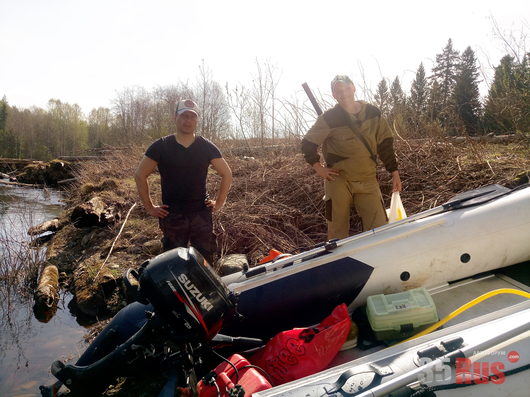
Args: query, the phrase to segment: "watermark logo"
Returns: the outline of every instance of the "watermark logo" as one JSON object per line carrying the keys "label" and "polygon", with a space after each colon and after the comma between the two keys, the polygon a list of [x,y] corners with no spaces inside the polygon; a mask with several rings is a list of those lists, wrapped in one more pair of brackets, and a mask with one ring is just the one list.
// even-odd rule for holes
{"label": "watermark logo", "polygon": [[[480,352],[473,352],[473,355],[482,356],[479,360],[473,360],[464,357],[456,358],[453,364],[450,363],[449,359],[437,360],[429,367],[424,370],[419,376],[419,381],[424,384],[435,383],[475,384],[503,384],[505,381],[505,372],[507,361],[513,364],[520,360],[520,356],[518,352],[514,350],[509,352],[499,351],[483,354]],[[427,365],[433,361],[429,358],[424,357],[419,360],[419,365]]]}
{"label": "watermark logo", "polygon": [[520,357],[518,352],[516,351],[510,351],[508,354],[508,361],[512,362],[510,363],[515,363],[519,361]]}
{"label": "watermark logo", "polygon": [[500,361],[489,362],[487,361],[479,361],[473,362],[467,358],[457,358],[455,363],[456,369],[456,384],[488,384],[490,381],[495,384],[502,384],[505,380],[505,376],[503,371],[505,368],[505,364]]}

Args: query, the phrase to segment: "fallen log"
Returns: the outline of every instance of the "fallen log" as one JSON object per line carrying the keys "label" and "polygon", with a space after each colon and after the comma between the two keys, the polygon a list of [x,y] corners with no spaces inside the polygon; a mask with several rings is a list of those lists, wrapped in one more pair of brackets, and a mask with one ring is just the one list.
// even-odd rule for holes
{"label": "fallen log", "polygon": [[82,204],[75,207],[72,212],[70,219],[75,226],[79,228],[95,226],[100,227],[115,223],[117,221],[121,218],[121,212],[117,209],[115,205],[108,205],[99,197],[95,197],[90,200]]}
{"label": "fallen log", "polygon": [[35,316],[40,322],[47,322],[52,318],[56,311],[59,298],[59,275],[58,268],[53,265],[48,265],[43,270],[40,277],[37,288],[34,294],[34,306],[33,308]]}
{"label": "fallen log", "polygon": [[58,231],[61,227],[62,228],[65,224],[64,220],[62,223],[58,218],[55,218],[55,219],[41,223],[41,224],[32,227],[27,231],[28,235],[33,236],[41,234],[49,231],[54,232]]}
{"label": "fallen log", "polygon": [[30,246],[31,247],[36,248],[41,246],[45,244],[50,241],[54,237],[55,233],[52,233],[48,234],[37,237],[31,241]]}
{"label": "fallen log", "polygon": [[0,184],[18,186],[30,187],[37,188],[43,188],[44,186],[45,185],[39,184],[31,184],[16,182],[1,180],[0,179]]}

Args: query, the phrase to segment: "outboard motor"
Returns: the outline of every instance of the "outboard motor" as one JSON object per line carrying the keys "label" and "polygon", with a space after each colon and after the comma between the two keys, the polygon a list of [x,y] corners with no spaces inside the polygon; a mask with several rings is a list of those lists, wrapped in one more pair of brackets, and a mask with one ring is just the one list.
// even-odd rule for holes
{"label": "outboard motor", "polygon": [[222,328],[224,317],[234,314],[234,299],[222,281],[199,252],[191,246],[190,248],[177,248],[157,256],[148,262],[140,277],[140,301],[149,302],[153,305],[156,313],[160,315],[162,319],[178,329],[182,335],[188,334],[209,340]]}
{"label": "outboard motor", "polygon": [[[193,248],[177,248],[159,255],[145,264],[140,279],[140,302],[146,304],[151,303],[154,312],[146,311],[150,306],[135,304],[136,315],[144,315],[137,310],[145,312],[146,320],[140,329],[132,330],[130,334],[125,335],[125,341],[100,359],[88,360],[89,365],[66,365],[59,361],[53,362],[51,372],[60,381],[51,387],[40,386],[42,395],[51,395],[50,391],[57,390],[61,383],[66,385],[70,390],[88,393],[104,390],[117,376],[126,376],[149,371],[159,372],[164,369],[178,367],[185,371],[192,371],[195,365],[194,358],[194,349],[199,349],[215,336],[223,324],[224,319],[235,311],[234,299],[221,280],[198,251]],[[102,333],[111,334],[113,323],[112,321]],[[92,350],[97,351],[102,348],[96,345]],[[101,344],[105,344],[104,337]]]}

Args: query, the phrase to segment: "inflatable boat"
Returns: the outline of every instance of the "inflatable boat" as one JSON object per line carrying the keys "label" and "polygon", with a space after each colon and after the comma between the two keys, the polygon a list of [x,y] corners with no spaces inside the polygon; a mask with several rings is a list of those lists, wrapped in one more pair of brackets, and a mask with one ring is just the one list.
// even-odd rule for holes
{"label": "inflatable boat", "polygon": [[[240,336],[255,347],[280,331],[317,324],[339,304],[348,303],[352,317],[372,296],[413,290],[419,287],[429,291],[441,317],[470,300],[486,292],[498,297],[481,306],[479,311],[470,310],[447,323],[446,328],[390,348],[384,343],[367,344],[339,353],[328,369],[312,376],[254,394],[260,396],[388,395],[395,392],[408,396],[427,389],[459,391],[462,385],[477,384],[478,396],[484,383],[510,378],[510,382],[528,379],[530,358],[530,306],[528,302],[530,279],[523,283],[498,273],[500,269],[516,264],[528,278],[530,262],[530,185],[510,190],[496,184],[465,193],[440,206],[388,225],[338,241],[330,241],[300,254],[280,258],[250,269],[219,278],[200,254],[192,248],[176,248],[146,262],[140,278],[140,300],[121,310],[74,366],[54,361],[51,371],[60,380],[55,385],[40,388],[43,396],[53,395],[63,383],[74,389],[106,387],[113,378],[167,368],[178,368],[180,378],[189,386],[190,373],[202,372],[211,343],[231,344]],[[503,356],[499,364],[482,363],[476,355],[485,351]],[[110,346],[108,338],[120,339]],[[416,390],[410,386],[414,382],[421,384]]]}
{"label": "inflatable boat", "polygon": [[318,323],[338,304],[345,302],[353,309],[365,303],[368,296],[376,294],[387,294],[419,287],[430,288],[485,272],[530,260],[530,185],[524,185],[513,190],[497,185],[491,185],[457,195],[447,203],[396,222],[338,241],[331,241],[303,253],[273,261],[244,271],[223,277],[223,281],[238,298],[238,311],[246,319],[242,323],[227,327],[224,332],[250,336],[269,337],[281,330]]}

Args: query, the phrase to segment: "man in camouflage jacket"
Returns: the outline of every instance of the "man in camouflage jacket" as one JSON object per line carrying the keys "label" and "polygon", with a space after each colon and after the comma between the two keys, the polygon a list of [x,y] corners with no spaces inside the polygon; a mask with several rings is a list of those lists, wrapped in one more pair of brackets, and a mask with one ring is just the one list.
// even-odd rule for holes
{"label": "man in camouflage jacket", "polygon": [[[331,84],[332,93],[338,104],[318,117],[315,123],[306,134],[302,142],[302,149],[305,159],[325,182],[326,217],[328,221],[328,239],[342,239],[349,235],[351,209],[353,205],[361,218],[364,231],[384,225],[388,221],[380,189],[376,177],[376,154],[382,161],[386,169],[392,176],[393,192],[400,192],[402,187],[393,146],[393,137],[389,126],[378,108],[362,101],[355,100],[355,87],[349,76],[339,75],[334,78]],[[321,144],[325,165],[321,164],[318,148]]]}

